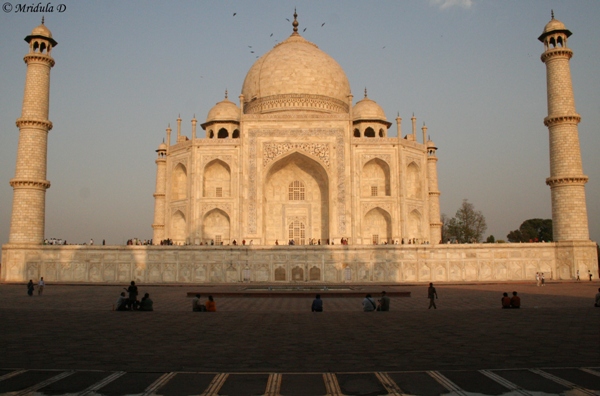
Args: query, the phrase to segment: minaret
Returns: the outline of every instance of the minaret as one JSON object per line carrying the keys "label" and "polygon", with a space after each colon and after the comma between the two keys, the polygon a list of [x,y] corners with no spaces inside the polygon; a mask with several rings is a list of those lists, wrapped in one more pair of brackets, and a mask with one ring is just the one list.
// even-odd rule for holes
{"label": "minaret", "polygon": [[51,55],[51,49],[58,44],[52,37],[50,30],[45,25],[42,17],[42,24],[34,29],[25,39],[29,46],[29,52],[24,58],[27,69],[21,117],[17,119],[16,125],[19,129],[19,139],[16,163],[15,176],[10,183],[14,190],[9,243],[42,244],[44,240],[45,220],[45,194],[51,183],[46,179],[47,163],[47,144],[48,132],[53,127],[48,118],[49,108],[50,72],[55,62]]}
{"label": "minaret", "polygon": [[166,168],[167,146],[164,142],[159,145],[157,151],[157,158],[155,161],[157,168],[155,192],[153,195],[155,199],[154,217],[154,221],[152,225],[153,231],[153,244],[158,245],[161,241],[165,239],[164,231],[165,223],[165,211],[166,177]]}
{"label": "minaret", "polygon": [[437,148],[433,142],[430,139],[427,143],[427,171],[428,183],[429,205],[430,237],[430,244],[439,244],[442,238],[441,233],[442,224],[440,220],[440,192],[438,188],[437,163],[438,159],[436,153]]}
{"label": "minaret", "polygon": [[580,115],[576,113],[569,62],[574,52],[567,47],[568,37],[572,34],[563,23],[555,19],[552,11],[552,19],[545,27],[543,33],[538,39],[544,43],[544,51],[540,59],[546,64],[548,114],[543,123],[549,128],[550,152],[550,177],[546,179],[546,183],[551,189],[553,232],[553,241],[589,240],[588,220],[586,207],[585,186],[589,178],[583,174],[577,126],[581,119]]}

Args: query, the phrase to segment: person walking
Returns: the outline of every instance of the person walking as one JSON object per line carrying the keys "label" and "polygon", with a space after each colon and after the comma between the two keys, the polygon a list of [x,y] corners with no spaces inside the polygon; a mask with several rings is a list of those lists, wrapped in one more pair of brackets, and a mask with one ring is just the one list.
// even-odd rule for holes
{"label": "person walking", "polygon": [[42,295],[44,288],[45,284],[44,279],[42,276],[38,284],[38,295]]}
{"label": "person walking", "polygon": [[430,303],[428,309],[430,309],[433,305],[434,309],[437,309],[435,302],[435,298],[436,300],[438,297],[435,287],[434,288],[433,283],[431,283],[429,284],[428,293],[428,297],[430,301]]}
{"label": "person walking", "polygon": [[590,270],[588,270],[589,281],[592,281],[592,274]]}
{"label": "person walking", "polygon": [[544,273],[541,273],[541,286],[545,286],[545,277]]}
{"label": "person walking", "polygon": [[580,281],[580,273],[579,268],[576,273],[576,280],[579,281]]}
{"label": "person walking", "polygon": [[541,278],[539,272],[536,272],[536,285],[539,287],[541,283]]}

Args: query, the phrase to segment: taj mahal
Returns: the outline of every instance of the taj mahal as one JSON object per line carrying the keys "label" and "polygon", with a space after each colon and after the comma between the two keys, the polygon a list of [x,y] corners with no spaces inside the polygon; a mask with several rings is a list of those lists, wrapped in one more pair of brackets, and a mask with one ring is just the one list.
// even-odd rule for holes
{"label": "taj mahal", "polygon": [[[57,43],[43,22],[26,37],[30,52],[24,58],[27,68],[22,113],[16,122],[20,135],[15,176],[10,182],[14,193],[9,243],[2,247],[1,281],[21,282],[43,276],[48,281],[112,283],[133,280],[154,283],[293,282],[338,283],[521,280],[534,278],[536,272],[545,272],[550,279],[574,279],[577,270],[598,276],[596,246],[589,238],[585,191],[587,176],[583,174],[578,134],[580,117],[575,108],[569,64],[573,51],[567,46],[571,32],[553,16],[538,39],[543,43],[542,61],[546,66],[548,115],[543,121],[550,135],[550,175],[546,181],[551,193],[554,242],[541,244],[443,244],[436,148],[424,123],[419,129],[415,115],[404,129],[399,115],[391,122],[379,104],[368,96],[367,90],[355,101],[347,76],[337,61],[298,34],[299,22],[295,13],[290,36],[255,61],[247,73],[238,98],[232,101],[228,94],[208,111],[204,123],[192,118],[190,132],[183,131],[181,117],[177,119],[175,137],[169,125],[165,138],[156,151],[156,186],[154,195],[153,246],[43,246],[45,211],[47,141],[52,125],[48,112],[50,71],[55,62],[50,54]],[[396,136],[388,136],[389,128],[396,128]]]}

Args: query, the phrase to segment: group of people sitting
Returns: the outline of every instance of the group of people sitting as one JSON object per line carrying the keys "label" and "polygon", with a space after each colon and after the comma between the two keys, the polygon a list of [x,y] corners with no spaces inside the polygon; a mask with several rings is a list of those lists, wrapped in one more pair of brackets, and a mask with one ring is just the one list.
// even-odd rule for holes
{"label": "group of people sitting", "polygon": [[[124,288],[125,292],[121,292],[115,306],[115,310],[120,311],[130,311],[134,310],[143,311],[153,311],[153,302],[150,298],[149,293],[145,293],[141,301],[137,300],[138,293],[138,289],[134,281],[131,281],[129,288]],[[128,298],[126,296],[125,290],[128,294]]]}
{"label": "group of people sitting", "polygon": [[216,312],[216,303],[214,300],[212,295],[208,295],[208,299],[203,305],[200,301],[201,296],[200,294],[196,294],[192,301],[192,311],[195,312]]}
{"label": "group of people sitting", "polygon": [[520,297],[518,296],[516,290],[512,292],[513,297],[512,298],[508,296],[508,293],[503,293],[503,296],[501,300],[502,308],[503,309],[520,308]]}

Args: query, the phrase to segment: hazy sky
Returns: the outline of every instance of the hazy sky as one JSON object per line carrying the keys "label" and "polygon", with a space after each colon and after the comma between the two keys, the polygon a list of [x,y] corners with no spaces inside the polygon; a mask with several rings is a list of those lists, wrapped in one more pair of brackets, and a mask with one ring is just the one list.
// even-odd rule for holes
{"label": "hazy sky", "polygon": [[[577,111],[583,116],[579,128],[584,170],[590,180],[586,187],[591,239],[600,240],[600,160],[597,152],[600,147],[600,1],[485,1],[481,0],[347,1],[82,1],[63,0],[67,10],[47,12],[44,19],[58,45],[52,52],[56,64],[51,73],[50,121],[55,125],[49,134],[47,179],[53,184],[46,194],[46,237],[65,238],[72,243],[106,239],[107,243],[124,243],[127,238],[152,238],[156,149],[165,136],[165,128],[181,114],[183,133],[190,137],[193,114],[203,123],[210,108],[229,90],[229,98],[237,102],[245,75],[256,59],[292,33],[291,18],[297,6],[300,33],[338,61],[347,74],[356,102],[367,86],[370,98],[381,104],[391,122],[399,111],[405,132],[410,130],[410,117],[414,111],[419,127],[425,122],[438,149],[438,165],[442,212],[452,217],[465,197],[486,215],[489,233],[502,240],[528,218],[551,218],[550,189],[544,183],[549,174],[548,133],[542,119],[547,115],[545,65],[539,60],[544,46],[537,39],[550,19],[550,9],[573,32],[568,45],[574,51],[571,66]],[[20,116],[26,67],[22,59],[29,49],[24,39],[41,21],[42,13],[13,12],[0,14],[0,244],[8,241],[13,192],[8,182],[14,175],[18,135],[15,120]]]}

